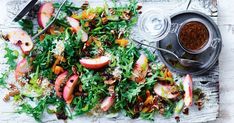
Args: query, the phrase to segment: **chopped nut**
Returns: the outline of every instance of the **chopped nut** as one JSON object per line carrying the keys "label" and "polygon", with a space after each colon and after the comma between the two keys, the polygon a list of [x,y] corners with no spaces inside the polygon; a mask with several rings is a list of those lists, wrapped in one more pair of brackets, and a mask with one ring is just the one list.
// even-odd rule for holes
{"label": "chopped nut", "polygon": [[139,111],[139,106],[138,105],[134,105],[134,113],[138,113],[140,110]]}
{"label": "chopped nut", "polygon": [[74,74],[78,75],[76,74],[78,74],[77,69],[75,66],[72,66],[73,75]]}
{"label": "chopped nut", "polygon": [[103,56],[104,54],[104,49],[102,47],[98,49],[98,55],[96,56]]}
{"label": "chopped nut", "polygon": [[142,3],[138,3],[137,6],[137,10],[143,9],[142,8]]}
{"label": "chopped nut", "polygon": [[89,27],[90,25],[90,23],[89,22],[85,22],[84,27]]}
{"label": "chopped nut", "polygon": [[64,30],[64,27],[59,27],[59,32],[64,32],[65,28]]}
{"label": "chopped nut", "polygon": [[165,110],[164,108],[160,108],[159,111],[160,114],[164,114]]}
{"label": "chopped nut", "polygon": [[108,89],[109,93],[112,94],[115,92],[114,88],[115,90],[115,86],[113,85],[111,86],[109,86]]}
{"label": "chopped nut", "polygon": [[139,96],[137,96],[138,101],[139,103],[143,102],[143,99]]}
{"label": "chopped nut", "polygon": [[10,99],[10,97],[8,93],[6,96],[5,94],[5,97],[3,99],[4,102],[8,102]]}
{"label": "chopped nut", "polygon": [[108,79],[110,80],[105,80],[104,83],[108,85],[111,85],[115,83],[117,81],[114,79]]}
{"label": "chopped nut", "polygon": [[116,30],[111,30],[111,32],[114,36],[116,34],[115,31]]}
{"label": "chopped nut", "polygon": [[121,18],[125,20],[130,20],[131,18],[131,12],[128,10],[127,10],[123,12]]}
{"label": "chopped nut", "polygon": [[201,99],[197,101],[196,104],[198,106],[198,110],[201,110],[203,108],[203,104],[204,104]]}
{"label": "chopped nut", "polygon": [[45,36],[45,34],[43,34],[39,36],[39,40],[42,41],[44,40]]}
{"label": "chopped nut", "polygon": [[40,85],[41,85],[42,81],[42,78],[40,78],[37,80],[37,84]]}
{"label": "chopped nut", "polygon": [[88,93],[83,93],[83,96],[88,96]]}
{"label": "chopped nut", "polygon": [[8,95],[12,97],[16,95],[20,94],[20,91],[16,89],[10,92],[9,93]]}
{"label": "chopped nut", "polygon": [[0,35],[4,40],[5,38],[5,41],[9,41],[9,34],[5,35],[2,34],[2,31]]}
{"label": "chopped nut", "polygon": [[115,14],[115,13],[114,9],[110,8],[109,9],[110,14]]}
{"label": "chopped nut", "polygon": [[148,112],[153,112],[155,110],[152,106],[151,108],[149,108]]}
{"label": "chopped nut", "polygon": [[120,31],[118,35],[118,38],[119,40],[124,33],[123,31]]}
{"label": "chopped nut", "polygon": [[147,75],[147,77],[150,77],[154,74],[152,72],[148,72]]}
{"label": "chopped nut", "polygon": [[76,91],[75,96],[81,96],[84,95],[80,92],[77,92]]}
{"label": "chopped nut", "polygon": [[60,62],[61,61],[62,62],[66,62],[66,59],[62,56],[58,55],[54,55],[55,58]]}
{"label": "chopped nut", "polygon": [[55,32],[55,28],[56,27],[52,26],[46,31],[52,35],[53,35],[57,34]]}
{"label": "chopped nut", "polygon": [[102,20],[102,24],[107,24],[108,20],[108,18],[106,17],[104,17],[100,20]]}
{"label": "chopped nut", "polygon": [[79,88],[79,92],[82,92],[82,85],[80,83]]}
{"label": "chopped nut", "polygon": [[89,5],[89,2],[86,0],[81,7],[83,10],[87,9]]}
{"label": "chopped nut", "polygon": [[101,18],[105,17],[105,12],[102,12],[101,16],[99,17],[103,17]]}
{"label": "chopped nut", "polygon": [[187,107],[183,109],[183,114],[188,115],[189,115],[189,109]]}
{"label": "chopped nut", "polygon": [[13,90],[16,89],[16,85],[15,85],[11,83],[12,84],[9,84],[11,89]]}
{"label": "chopped nut", "polygon": [[147,97],[151,96],[150,91],[148,90],[146,90],[146,95]]}
{"label": "chopped nut", "polygon": [[88,94],[87,93],[77,92],[73,95],[78,96],[87,96]]}
{"label": "chopped nut", "polygon": [[176,122],[180,122],[180,117],[178,116],[175,117]]}
{"label": "chopped nut", "polygon": [[24,87],[26,83],[21,81],[18,81],[20,86],[23,87]]}

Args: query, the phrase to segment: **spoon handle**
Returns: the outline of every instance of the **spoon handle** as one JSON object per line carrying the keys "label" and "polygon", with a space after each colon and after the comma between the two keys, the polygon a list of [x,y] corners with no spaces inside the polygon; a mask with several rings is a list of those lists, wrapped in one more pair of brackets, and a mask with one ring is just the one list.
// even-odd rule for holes
{"label": "spoon handle", "polygon": [[170,54],[174,56],[178,59],[180,58],[173,52],[162,48],[156,47],[149,45],[143,43],[134,39],[132,39],[133,41],[140,44],[148,47],[153,48],[157,50],[159,50]]}

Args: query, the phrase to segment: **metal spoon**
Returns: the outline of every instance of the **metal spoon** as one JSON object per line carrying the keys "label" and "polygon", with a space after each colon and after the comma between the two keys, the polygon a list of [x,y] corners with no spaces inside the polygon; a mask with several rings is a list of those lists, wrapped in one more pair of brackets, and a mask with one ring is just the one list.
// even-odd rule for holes
{"label": "metal spoon", "polygon": [[186,67],[195,66],[199,66],[203,65],[203,63],[198,61],[189,59],[181,58],[173,52],[162,48],[151,46],[140,42],[135,40],[136,39],[132,39],[133,41],[140,44],[148,47],[153,48],[157,50],[158,50],[168,53],[172,55],[177,59],[180,64]]}

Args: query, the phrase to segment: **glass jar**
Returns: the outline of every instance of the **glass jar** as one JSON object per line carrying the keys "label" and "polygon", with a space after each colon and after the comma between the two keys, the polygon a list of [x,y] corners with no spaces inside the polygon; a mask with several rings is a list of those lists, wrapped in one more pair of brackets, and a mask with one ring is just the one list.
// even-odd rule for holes
{"label": "glass jar", "polygon": [[154,42],[159,41],[166,37],[167,35],[170,31],[171,26],[171,22],[170,17],[165,14],[159,9],[149,9],[141,14],[138,21],[138,28],[141,36],[148,42]]}

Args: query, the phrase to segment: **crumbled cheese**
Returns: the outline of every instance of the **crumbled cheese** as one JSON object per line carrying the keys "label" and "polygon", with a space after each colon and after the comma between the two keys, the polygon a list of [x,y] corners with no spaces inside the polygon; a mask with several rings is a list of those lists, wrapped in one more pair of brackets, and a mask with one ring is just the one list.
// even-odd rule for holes
{"label": "crumbled cheese", "polygon": [[64,41],[60,40],[56,40],[53,42],[55,45],[55,49],[52,50],[53,53],[57,55],[62,55],[63,51],[64,53],[65,48]]}
{"label": "crumbled cheese", "polygon": [[121,76],[122,72],[119,67],[116,67],[113,72],[114,73],[112,73],[115,78],[121,79]]}
{"label": "crumbled cheese", "polygon": [[50,83],[48,79],[43,79],[41,83],[41,87],[43,88],[44,92],[43,91],[44,95],[50,95],[51,92],[53,88],[51,88]]}

